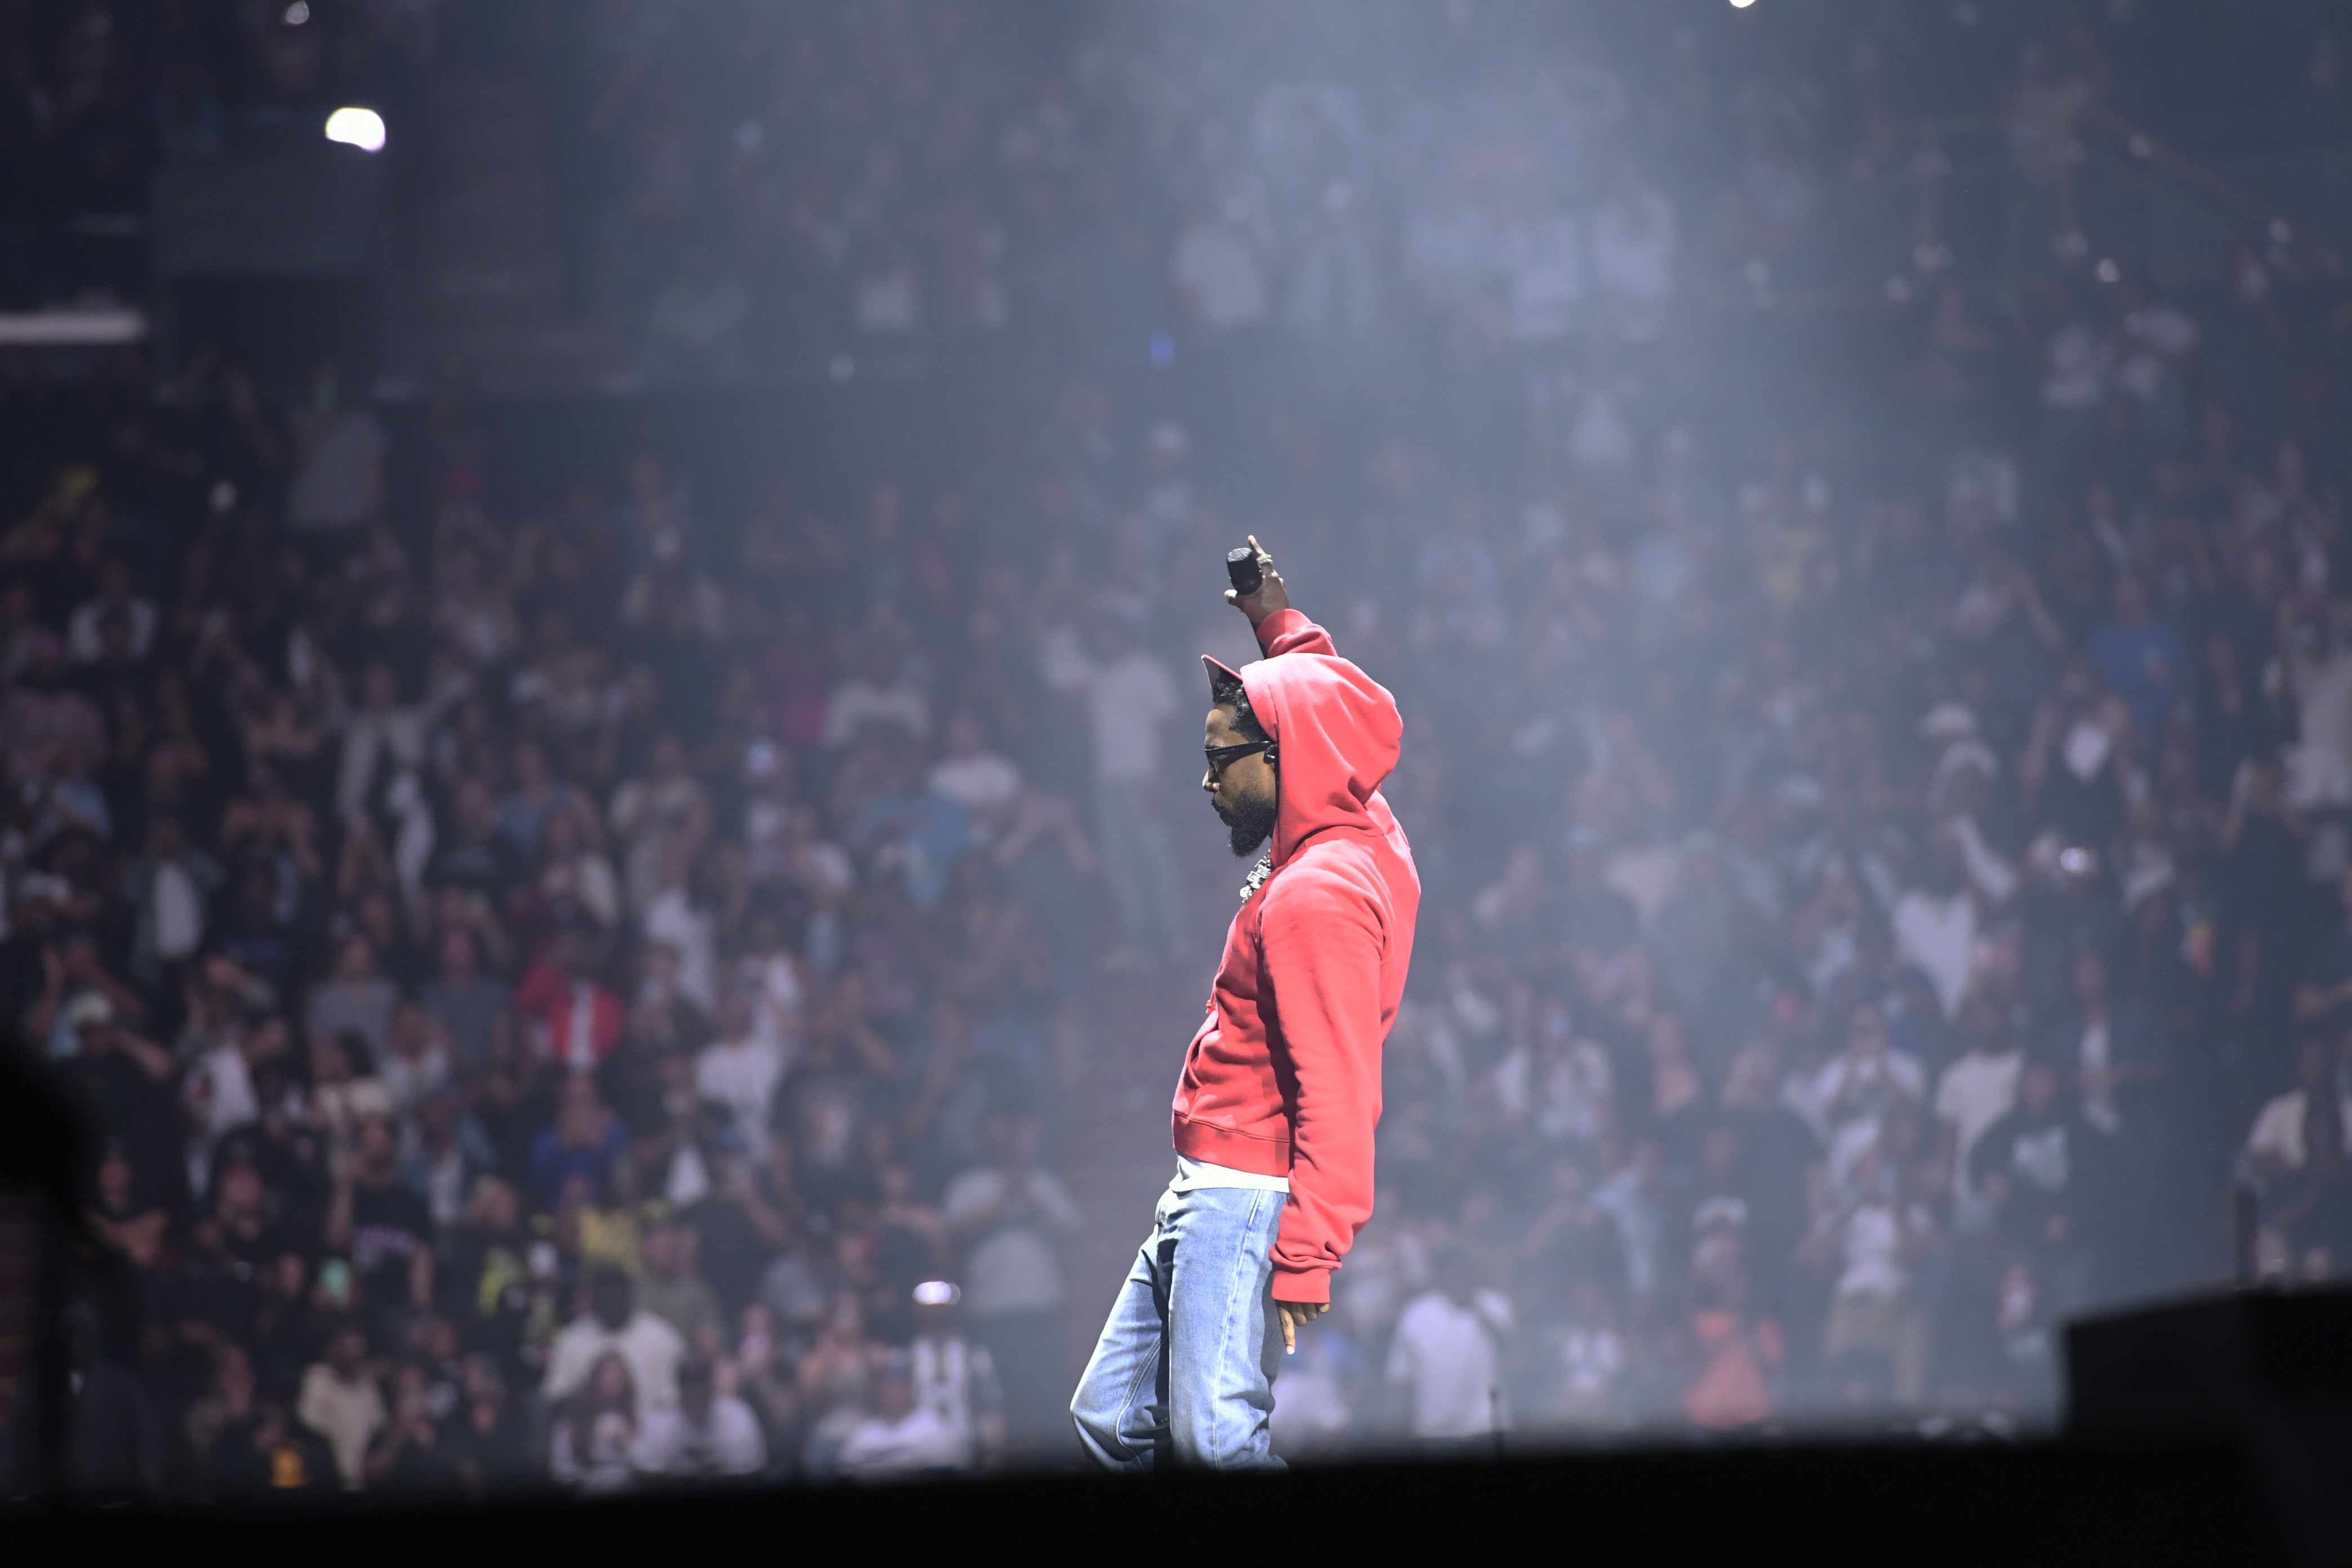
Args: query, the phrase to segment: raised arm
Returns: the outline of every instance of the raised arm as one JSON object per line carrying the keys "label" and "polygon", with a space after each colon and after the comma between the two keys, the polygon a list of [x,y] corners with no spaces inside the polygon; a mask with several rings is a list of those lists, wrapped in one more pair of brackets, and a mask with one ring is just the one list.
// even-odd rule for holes
{"label": "raised arm", "polygon": [[1226,601],[1247,615],[1264,654],[1269,658],[1295,651],[1336,656],[1336,649],[1327,631],[1291,605],[1285,581],[1276,567],[1271,555],[1253,534],[1247,542],[1256,552],[1262,580],[1258,589],[1246,596],[1229,587],[1225,592]]}

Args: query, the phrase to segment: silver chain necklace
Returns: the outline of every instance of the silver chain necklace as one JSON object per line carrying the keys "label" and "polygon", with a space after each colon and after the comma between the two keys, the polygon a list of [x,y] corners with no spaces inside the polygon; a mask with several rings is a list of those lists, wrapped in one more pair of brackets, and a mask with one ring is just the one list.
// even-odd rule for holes
{"label": "silver chain necklace", "polygon": [[1239,891],[1240,900],[1246,902],[1264,883],[1273,869],[1271,853],[1269,848],[1260,856]]}

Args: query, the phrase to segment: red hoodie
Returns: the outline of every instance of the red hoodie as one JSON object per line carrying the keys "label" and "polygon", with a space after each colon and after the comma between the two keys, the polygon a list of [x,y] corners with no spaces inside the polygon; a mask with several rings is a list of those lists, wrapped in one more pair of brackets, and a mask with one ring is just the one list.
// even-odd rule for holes
{"label": "red hoodie", "polygon": [[1377,788],[1398,761],[1402,723],[1391,694],[1336,654],[1327,632],[1294,609],[1267,616],[1256,631],[1266,658],[1239,671],[1255,714],[1279,748],[1279,802],[1270,874],[1233,921],[1207,1007],[1208,1017],[1190,1046],[1173,1107],[1174,1146],[1184,1157],[1288,1180],[1291,1187],[1273,1255],[1277,1300],[1328,1301],[1330,1278],[1374,1206],[1374,1131],[1381,1113],[1381,1054],[1407,982],[1420,888],[1406,837]]}

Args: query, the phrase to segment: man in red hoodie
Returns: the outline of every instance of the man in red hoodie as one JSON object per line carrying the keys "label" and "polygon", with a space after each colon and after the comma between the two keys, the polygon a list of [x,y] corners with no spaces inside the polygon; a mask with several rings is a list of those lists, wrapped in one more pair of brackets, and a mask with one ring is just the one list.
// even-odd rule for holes
{"label": "man in red hoodie", "polygon": [[1398,762],[1402,723],[1391,695],[1337,653],[1327,632],[1290,607],[1283,580],[1261,549],[1262,586],[1227,598],[1250,617],[1265,657],[1237,672],[1205,658],[1212,691],[1203,784],[1240,857],[1258,855],[1225,942],[1203,1022],[1188,1049],[1172,1113],[1178,1165],[1071,1405],[1082,1446],[1103,1468],[1142,1472],[1160,1463],[1222,1468],[1275,1467],[1269,1422],[1276,1345],[1294,1349],[1296,1328],[1328,1310],[1331,1277],[1372,1209],[1374,1131],[1381,1111],[1381,1052],[1405,987],[1420,889],[1408,842],[1378,788]]}

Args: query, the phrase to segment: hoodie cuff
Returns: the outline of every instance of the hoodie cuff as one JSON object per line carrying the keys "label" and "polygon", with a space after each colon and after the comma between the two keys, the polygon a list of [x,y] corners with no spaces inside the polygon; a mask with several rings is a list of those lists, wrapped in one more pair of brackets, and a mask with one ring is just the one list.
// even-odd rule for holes
{"label": "hoodie cuff", "polygon": [[1286,607],[1265,617],[1255,629],[1262,652],[1271,658],[1274,646],[1282,636],[1312,624],[1302,612],[1294,607]]}
{"label": "hoodie cuff", "polygon": [[1276,1300],[1297,1303],[1326,1303],[1329,1301],[1330,1270],[1323,1268],[1291,1271],[1276,1264],[1270,1292]]}

